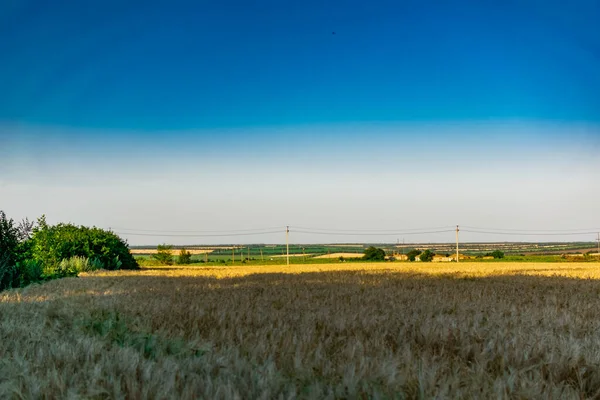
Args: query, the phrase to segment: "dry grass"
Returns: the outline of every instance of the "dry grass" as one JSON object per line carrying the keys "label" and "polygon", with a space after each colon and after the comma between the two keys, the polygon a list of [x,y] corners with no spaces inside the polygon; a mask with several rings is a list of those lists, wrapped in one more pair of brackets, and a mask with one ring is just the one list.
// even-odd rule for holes
{"label": "dry grass", "polygon": [[141,271],[98,272],[0,293],[0,398],[324,398],[598,398],[600,391],[600,263],[544,264],[484,263],[447,264],[338,263],[323,265],[266,266],[209,268],[193,267],[148,268]]}

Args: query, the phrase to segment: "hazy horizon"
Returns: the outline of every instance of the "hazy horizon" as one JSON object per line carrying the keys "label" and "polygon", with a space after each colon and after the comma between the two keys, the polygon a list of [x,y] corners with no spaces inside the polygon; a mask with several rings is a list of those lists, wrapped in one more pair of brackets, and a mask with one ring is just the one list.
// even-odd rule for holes
{"label": "hazy horizon", "polygon": [[[480,227],[461,232],[461,241],[594,241],[600,228],[598,201],[600,194],[600,32],[597,22],[600,7],[586,2],[542,4],[529,0],[520,4],[464,1],[451,5],[428,6],[415,1],[362,3],[310,2],[288,5],[270,1],[193,4],[150,2],[143,6],[106,2],[91,13],[85,5],[49,6],[41,2],[13,2],[0,7],[0,126],[0,209],[16,220],[46,216],[49,223],[67,222],[116,230],[132,245],[155,244],[283,243],[285,226],[309,228],[302,233],[292,230],[289,243],[378,242],[454,242],[454,225]],[[264,233],[277,226],[278,233],[237,236],[216,236],[227,233]],[[143,236],[167,232],[210,236]],[[383,235],[346,235],[366,230]]]}

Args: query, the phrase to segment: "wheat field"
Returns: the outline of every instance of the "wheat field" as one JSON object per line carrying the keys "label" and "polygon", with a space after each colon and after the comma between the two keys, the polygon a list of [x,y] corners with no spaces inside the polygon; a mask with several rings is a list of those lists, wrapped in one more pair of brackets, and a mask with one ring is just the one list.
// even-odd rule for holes
{"label": "wheat field", "polygon": [[155,267],[134,271],[101,271],[0,293],[0,398],[208,398],[212,399],[375,398],[516,398],[600,398],[600,263],[464,263],[458,264],[394,263],[334,263],[314,265],[223,267]]}

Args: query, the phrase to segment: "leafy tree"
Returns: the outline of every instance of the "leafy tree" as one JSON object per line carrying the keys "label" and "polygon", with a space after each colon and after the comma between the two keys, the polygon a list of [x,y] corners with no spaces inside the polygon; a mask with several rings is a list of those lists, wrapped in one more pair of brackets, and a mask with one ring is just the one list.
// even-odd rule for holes
{"label": "leafy tree", "polygon": [[14,221],[8,218],[4,212],[0,210],[0,290],[18,286],[20,282],[20,275],[17,263],[21,257],[20,254],[20,245],[17,227],[14,225]]}
{"label": "leafy tree", "polygon": [[69,259],[73,257],[83,257],[96,260],[109,270],[124,269],[135,269],[139,267],[129,250],[127,243],[113,232],[100,229],[95,227],[91,228],[69,224],[58,224],[50,227],[43,216],[38,220],[38,224],[33,230],[33,234],[30,240],[30,250],[31,258],[41,262],[47,267],[56,267],[65,259]]}
{"label": "leafy tree", "polygon": [[417,256],[418,256],[422,253],[420,250],[414,249],[407,253],[407,257],[409,261],[413,262],[415,261]]}
{"label": "leafy tree", "polygon": [[18,260],[19,246],[19,234],[13,220],[8,218],[4,212],[5,211],[0,211],[0,256],[6,259],[6,263],[13,265]]}
{"label": "leafy tree", "polygon": [[377,248],[373,246],[368,247],[364,252],[363,260],[374,261],[381,261],[385,260],[385,252],[383,249]]}
{"label": "leafy tree", "polygon": [[420,256],[420,260],[423,262],[430,262],[432,261],[435,254],[431,251],[427,249],[428,250],[423,251]]}
{"label": "leafy tree", "polygon": [[183,247],[180,251],[177,262],[179,264],[185,265],[191,263],[191,253],[184,248]]}
{"label": "leafy tree", "polygon": [[495,259],[502,259],[504,258],[504,254],[503,252],[499,250],[494,250],[490,255]]}
{"label": "leafy tree", "polygon": [[165,265],[173,265],[172,245],[163,244],[157,246],[157,253],[153,255],[153,258],[162,263]]}

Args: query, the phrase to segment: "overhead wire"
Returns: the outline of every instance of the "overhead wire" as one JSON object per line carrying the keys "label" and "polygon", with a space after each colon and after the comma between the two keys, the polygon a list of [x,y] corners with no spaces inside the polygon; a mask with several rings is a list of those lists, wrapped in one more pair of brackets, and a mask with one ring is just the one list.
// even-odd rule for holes
{"label": "overhead wire", "polygon": [[281,233],[281,229],[276,231],[252,232],[223,233],[211,234],[176,234],[154,233],[145,233],[123,232],[114,231],[114,233],[121,235],[134,236],[166,237],[224,237],[247,236],[263,235]]}
{"label": "overhead wire", "polygon": [[[279,227],[227,230],[164,230],[121,228],[115,228],[114,232],[120,235],[131,236],[166,237],[227,237],[246,236],[269,235],[283,233],[287,229],[283,226]],[[456,232],[455,226],[444,226],[433,228],[415,228],[399,230],[355,229],[316,228],[296,226],[290,226],[290,233],[319,235],[342,236],[406,236]],[[539,230],[504,228],[488,228],[460,225],[460,233],[473,233],[491,235],[514,236],[569,236],[596,235],[600,230],[592,228],[578,229],[549,229]]]}
{"label": "overhead wire", "polygon": [[591,228],[569,229],[524,229],[502,228],[491,228],[479,227],[464,225],[459,225],[463,228],[479,230],[490,231],[515,232],[553,232],[551,233],[570,232],[590,231],[599,232],[600,228]]}
{"label": "overhead wire", "polygon": [[598,231],[578,232],[518,232],[496,231],[475,230],[469,229],[461,229],[461,232],[477,233],[482,234],[490,234],[508,236],[565,236],[588,235],[595,235]]}
{"label": "overhead wire", "polygon": [[329,231],[305,230],[298,230],[296,229],[291,232],[297,233],[308,234],[326,235],[355,236],[395,236],[404,235],[402,236],[411,235],[429,234],[442,233],[453,232],[453,230],[447,229],[449,230],[426,231],[421,231],[417,232],[415,231],[391,232],[393,231],[375,233],[371,232],[351,232]]}
{"label": "overhead wire", "polygon": [[280,227],[252,228],[253,229],[240,229],[218,230],[167,230],[145,229],[126,228],[120,227],[111,227],[110,229],[118,230],[123,231],[148,232],[169,233],[197,233],[201,234],[206,233],[227,233],[246,232],[250,232],[269,231],[283,229]]}
{"label": "overhead wire", "polygon": [[[348,229],[326,228],[319,228],[296,226],[290,226],[290,228],[302,230],[318,231],[339,232],[369,232],[386,233],[390,232],[394,233],[399,231],[395,229]],[[448,226],[431,227],[425,228],[403,229],[402,228],[402,232],[424,231],[428,231],[450,229],[454,229],[454,226],[446,225]]]}

